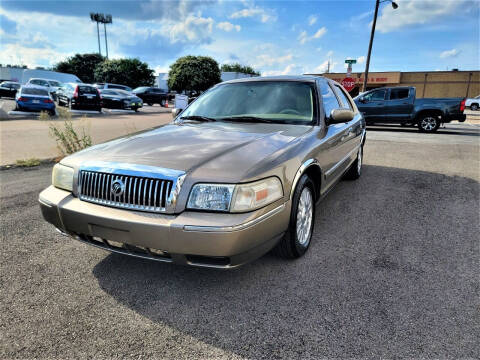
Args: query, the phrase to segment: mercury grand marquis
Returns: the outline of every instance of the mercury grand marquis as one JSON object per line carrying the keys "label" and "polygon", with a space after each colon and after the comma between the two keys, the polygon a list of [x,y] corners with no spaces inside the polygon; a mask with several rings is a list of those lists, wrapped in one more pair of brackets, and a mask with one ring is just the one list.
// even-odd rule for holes
{"label": "mercury grand marquis", "polygon": [[62,233],[81,241],[110,251],[164,262],[216,268],[232,268],[256,259],[272,249],[280,256],[291,259],[301,257],[309,247],[314,229],[315,206],[341,178],[356,179],[361,175],[363,147],[366,133],[365,122],[350,96],[338,83],[322,77],[310,76],[281,77],[257,77],[223,82],[211,88],[181,112],[174,110],[174,120],[169,124],[94,146],[69,156],[53,167],[52,185],[38,195],[43,217]]}

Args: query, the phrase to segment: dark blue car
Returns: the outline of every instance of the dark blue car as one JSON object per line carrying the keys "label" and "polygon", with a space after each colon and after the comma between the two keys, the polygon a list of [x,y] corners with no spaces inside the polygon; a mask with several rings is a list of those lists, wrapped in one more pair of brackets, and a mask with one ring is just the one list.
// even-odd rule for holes
{"label": "dark blue car", "polygon": [[35,87],[22,86],[16,95],[16,111],[47,111],[51,115],[55,115],[55,104],[51,96],[46,89]]}

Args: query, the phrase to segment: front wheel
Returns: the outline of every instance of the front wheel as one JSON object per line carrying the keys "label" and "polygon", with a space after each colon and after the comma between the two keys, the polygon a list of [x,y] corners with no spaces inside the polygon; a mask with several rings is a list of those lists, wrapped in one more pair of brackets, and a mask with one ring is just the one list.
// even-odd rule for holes
{"label": "front wheel", "polygon": [[284,236],[277,245],[274,250],[276,254],[284,258],[291,259],[298,258],[304,255],[310,244],[314,228],[315,210],[315,188],[313,182],[307,175],[303,175],[300,179],[296,187],[292,200],[292,206],[289,225],[288,229]]}
{"label": "front wheel", "polygon": [[479,109],[479,105],[477,104],[473,104],[470,106],[471,110],[475,111]]}
{"label": "front wheel", "polygon": [[432,133],[436,131],[439,127],[440,126],[440,122],[438,116],[432,115],[425,115],[420,118],[420,119],[418,123],[419,130],[422,132]]}

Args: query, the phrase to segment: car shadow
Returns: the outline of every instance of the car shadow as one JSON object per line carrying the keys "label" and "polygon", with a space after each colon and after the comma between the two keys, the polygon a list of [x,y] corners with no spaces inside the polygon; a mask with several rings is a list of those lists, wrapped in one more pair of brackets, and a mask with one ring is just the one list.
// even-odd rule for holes
{"label": "car shadow", "polygon": [[[431,351],[439,356],[460,357],[476,345],[468,342],[469,337],[457,341],[449,335],[459,330],[462,334],[475,334],[475,303],[477,299],[474,270],[466,270],[467,265],[478,264],[478,236],[479,183],[473,179],[410,170],[366,165],[359,181],[342,181],[317,207],[315,232],[310,249],[302,259],[284,260],[269,254],[248,265],[229,271],[176,266],[113,254],[108,255],[94,267],[93,273],[102,289],[119,303],[156,323],[169,326],[203,342],[247,358],[371,357],[392,354],[399,356],[418,357]],[[452,322],[448,320],[462,312],[468,320]],[[464,212],[458,215],[459,203]]]}
{"label": "car shadow", "polygon": [[[480,136],[480,129],[478,129],[473,127],[468,129],[464,128],[447,127],[445,128],[440,128],[433,134],[446,134],[466,136],[472,136],[476,137]],[[417,127],[401,127],[389,125],[381,126],[372,125],[368,125],[367,128],[368,131],[383,132],[411,133],[420,133]],[[424,133],[428,136],[429,134]]]}

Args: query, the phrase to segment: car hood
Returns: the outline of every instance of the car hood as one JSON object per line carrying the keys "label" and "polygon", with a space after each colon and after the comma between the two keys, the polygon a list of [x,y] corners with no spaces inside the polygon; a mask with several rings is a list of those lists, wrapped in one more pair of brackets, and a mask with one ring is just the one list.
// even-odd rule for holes
{"label": "car hood", "polygon": [[170,124],[151,130],[135,134],[92,147],[65,158],[62,163],[74,167],[86,165],[91,161],[102,161],[154,166],[183,171],[188,173],[209,174],[215,178],[227,180],[239,180],[250,169],[277,151],[284,149],[287,144],[312,129],[312,126],[294,125],[260,124],[236,124],[220,122],[216,123],[206,123]]}

